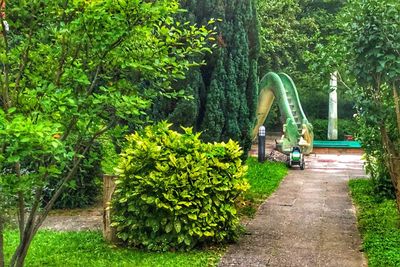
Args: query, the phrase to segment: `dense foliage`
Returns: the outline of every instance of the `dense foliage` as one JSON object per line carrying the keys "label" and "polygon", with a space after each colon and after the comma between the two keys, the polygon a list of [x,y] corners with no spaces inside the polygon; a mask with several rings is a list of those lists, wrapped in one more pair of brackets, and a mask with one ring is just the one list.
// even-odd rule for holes
{"label": "dense foliage", "polygon": [[350,181],[351,194],[353,199],[357,206],[358,226],[363,239],[363,249],[368,258],[368,266],[374,267],[387,266],[400,266],[400,228],[399,230],[400,217],[396,207],[396,202],[392,199],[387,199],[375,195],[374,186],[371,180],[360,179]]}
{"label": "dense foliage", "polygon": [[304,52],[312,49],[313,41],[313,37],[318,30],[318,27],[313,19],[311,19],[306,16],[300,17],[304,10],[304,5],[297,0],[272,0],[268,1],[262,0],[258,0],[258,16],[260,24],[261,52],[259,62],[259,74],[264,75],[269,71],[284,71],[290,74],[297,69],[304,59]]}
{"label": "dense foliage", "polygon": [[206,141],[227,141],[231,139],[238,141],[243,148],[246,156],[250,146],[250,136],[254,122],[257,97],[257,63],[259,51],[258,26],[256,12],[256,5],[254,0],[215,1],[211,0],[190,0],[182,2],[182,7],[189,9],[185,19],[202,24],[212,18],[219,19],[216,23],[216,30],[217,34],[215,42],[217,46],[212,56],[208,55],[204,58],[207,64],[189,74],[186,84],[176,84],[177,87],[183,86],[189,89],[187,93],[193,96],[193,100],[169,101],[161,101],[154,108],[155,120],[161,120],[167,119],[177,125],[190,126],[197,131],[203,131],[202,139]]}
{"label": "dense foliage", "polygon": [[400,109],[399,97],[400,65],[400,31],[400,3],[394,0],[374,1],[355,0],[350,1],[345,14],[345,18],[349,53],[354,63],[349,67],[356,78],[358,85],[353,91],[357,109],[359,126],[359,138],[363,142],[367,155],[368,169],[373,177],[378,183],[378,188],[387,188],[387,177],[389,177],[394,188],[399,210],[400,210]]}
{"label": "dense foliage", "polygon": [[[345,1],[337,0],[316,1],[306,0],[258,0],[258,15],[261,27],[260,29],[261,49],[259,64],[259,75],[263,75],[269,71],[281,71],[289,74],[293,79],[299,92],[303,109],[312,123],[314,119],[327,119],[328,115],[329,83],[330,73],[337,70],[346,78],[347,62],[344,58],[345,43],[337,43],[343,41],[339,25],[341,21],[337,18],[343,8]],[[354,113],[352,97],[346,94],[344,85],[339,82],[338,95],[338,105],[339,119],[352,119]],[[276,115],[268,118],[267,126],[280,125],[280,116]],[[273,112],[279,115],[278,107],[274,104]]]}
{"label": "dense foliage", "polygon": [[225,242],[236,238],[240,227],[235,201],[249,186],[244,177],[247,167],[243,165],[240,158],[242,151],[238,144],[231,140],[227,143],[203,143],[199,138],[200,134],[194,135],[191,129],[184,129],[183,135],[169,129],[169,125],[164,122],[152,127],[146,127],[143,132],[134,134],[127,137],[127,145],[121,155],[121,159],[117,171],[119,176],[116,182],[117,186],[113,197],[112,216],[113,224],[117,230],[117,236],[129,246],[142,247],[151,250],[190,249],[202,243]]}
{"label": "dense foliage", "polygon": [[[340,119],[338,122],[338,140],[346,140],[346,135],[350,135],[355,139],[358,131],[358,127],[355,121],[356,120],[352,120]],[[326,118],[325,120],[321,119],[314,119],[312,122],[313,127],[314,139],[317,140],[327,140],[328,121]]]}
{"label": "dense foliage", "polygon": [[[100,137],[120,124],[121,134],[126,124],[138,125],[147,120],[146,110],[155,96],[161,94],[174,97],[182,93],[170,89],[172,83],[183,78],[189,67],[199,65],[200,61],[194,61],[194,55],[211,51],[205,47],[211,32],[203,26],[198,27],[187,23],[177,22],[174,17],[181,12],[178,2],[173,0],[147,1],[102,0],[92,1],[79,0],[70,1],[33,0],[29,1],[9,1],[6,12],[10,30],[5,29],[4,16],[0,16],[0,60],[2,67],[0,71],[0,167],[1,171],[0,186],[1,196],[9,196],[5,202],[0,202],[0,215],[4,212],[3,203],[10,204],[17,210],[21,241],[11,261],[11,266],[21,266],[33,237],[69,181],[73,180],[83,161],[88,158],[92,147]],[[52,190],[52,198],[41,207],[45,190]],[[0,241],[3,232],[0,224]]]}
{"label": "dense foliage", "polygon": [[[91,206],[98,202],[100,198],[102,177],[103,173],[101,166],[101,161],[103,157],[102,149],[99,144],[95,144],[88,153],[88,155],[82,162],[74,178],[70,181],[68,183],[64,192],[60,196],[54,204],[54,208],[59,209],[66,209],[83,208]],[[45,190],[44,199],[44,203],[48,202],[51,198],[54,192],[51,190],[57,186],[55,185],[59,182],[56,178],[49,182],[48,190]]]}

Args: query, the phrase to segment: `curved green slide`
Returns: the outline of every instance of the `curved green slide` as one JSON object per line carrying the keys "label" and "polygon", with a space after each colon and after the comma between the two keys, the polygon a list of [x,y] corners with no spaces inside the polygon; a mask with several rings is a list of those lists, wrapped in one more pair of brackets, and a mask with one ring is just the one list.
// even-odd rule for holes
{"label": "curved green slide", "polygon": [[259,94],[257,110],[257,123],[253,131],[253,139],[257,137],[258,130],[261,125],[263,125],[268,115],[274,100],[278,102],[280,112],[285,121],[283,128],[283,136],[277,143],[277,148],[281,153],[289,154],[294,146],[299,146],[304,154],[311,154],[313,147],[313,128],[307,119],[302,108],[296,87],[292,79],[286,73],[280,73],[268,72],[262,79],[259,85]]}

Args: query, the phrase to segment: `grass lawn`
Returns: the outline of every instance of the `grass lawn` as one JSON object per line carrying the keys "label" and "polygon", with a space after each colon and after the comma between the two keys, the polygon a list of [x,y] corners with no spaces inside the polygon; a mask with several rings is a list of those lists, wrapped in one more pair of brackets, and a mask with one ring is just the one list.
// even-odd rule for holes
{"label": "grass lawn", "polygon": [[359,178],[358,180],[351,180],[349,184],[350,186],[352,198],[356,204],[357,208],[358,225],[363,239],[363,246],[368,258],[368,266],[372,267],[377,266],[400,266],[400,217],[396,207],[396,202],[392,199],[384,199],[374,196],[372,181]]}
{"label": "grass lawn", "polygon": [[[82,266],[89,267],[93,266],[98,267],[107,266],[138,266],[142,267],[151,266],[173,267],[180,266],[216,266],[225,250],[221,247],[215,247],[211,249],[188,252],[170,252],[162,253],[146,252],[138,250],[116,248],[105,243],[100,232],[63,232],[41,231],[35,238],[30,248],[26,262],[26,266]],[[255,212],[257,206],[279,186],[280,182],[287,174],[287,169],[284,164],[266,162],[262,164],[258,163],[256,158],[249,158],[247,162],[249,166],[249,171],[247,175],[251,187],[244,197],[245,205],[241,208],[240,215],[252,216]],[[10,259],[12,252],[17,244],[18,236],[17,231],[7,231],[5,237],[5,247],[6,259]]]}
{"label": "grass lawn", "polygon": [[276,162],[271,162],[259,163],[257,158],[251,157],[247,160],[248,167],[249,167],[248,171],[247,178],[251,186],[249,190],[244,194],[244,200],[246,204],[239,210],[239,213],[244,216],[253,217],[256,211],[258,206],[269,196],[277,189],[280,183],[287,174],[288,170],[284,163]]}
{"label": "grass lawn", "polygon": [[[77,266],[93,267],[126,266],[150,267],[157,266],[169,267],[184,266],[216,266],[223,252],[222,249],[187,252],[173,252],[159,253],[139,251],[139,250],[115,248],[105,243],[100,232],[90,232],[86,231],[78,232],[64,232],[40,231],[35,238],[30,248],[26,262],[26,266],[66,266],[70,267]],[[6,251],[6,259],[10,259],[11,247],[16,246],[17,236],[17,232],[13,231],[8,231],[5,237]]]}

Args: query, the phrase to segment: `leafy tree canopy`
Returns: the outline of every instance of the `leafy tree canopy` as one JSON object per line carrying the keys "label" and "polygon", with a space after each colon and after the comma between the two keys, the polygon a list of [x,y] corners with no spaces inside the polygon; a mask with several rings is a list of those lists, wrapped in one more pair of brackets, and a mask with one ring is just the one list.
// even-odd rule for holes
{"label": "leafy tree canopy", "polygon": [[[0,71],[0,169],[2,173],[0,181],[0,195],[5,196],[16,196],[5,202],[18,208],[21,241],[11,261],[11,266],[23,264],[30,242],[67,182],[72,178],[91,147],[99,137],[116,126],[121,119],[138,124],[146,118],[145,110],[154,96],[161,94],[173,97],[182,93],[171,90],[171,83],[184,77],[189,67],[200,65],[190,57],[210,50],[204,47],[211,32],[204,27],[175,21],[174,16],[181,11],[178,2],[173,0],[147,1],[104,0],[88,1],[81,0],[67,1],[34,0],[30,1],[10,1],[6,10],[10,31],[6,31],[4,18],[1,18],[0,62],[2,67]],[[57,180],[53,196],[40,211],[43,192],[52,178]]]}

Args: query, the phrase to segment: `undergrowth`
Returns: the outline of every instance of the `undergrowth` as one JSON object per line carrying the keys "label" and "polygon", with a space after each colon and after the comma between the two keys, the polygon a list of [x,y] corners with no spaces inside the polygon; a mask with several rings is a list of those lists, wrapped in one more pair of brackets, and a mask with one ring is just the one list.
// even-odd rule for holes
{"label": "undergrowth", "polygon": [[363,239],[363,248],[367,255],[368,259],[368,266],[372,267],[377,266],[400,266],[400,217],[396,207],[396,203],[394,199],[383,198],[374,194],[374,186],[371,180],[361,179],[349,181],[352,197],[357,206],[357,210],[358,226]]}

